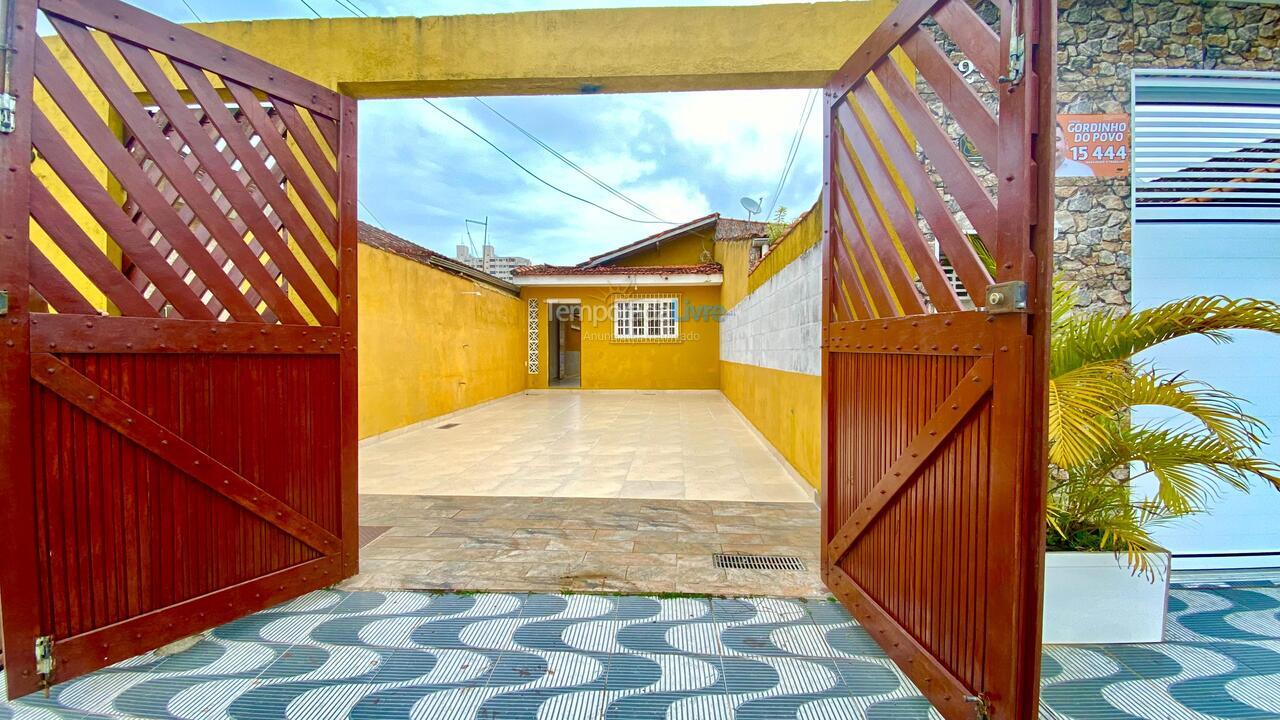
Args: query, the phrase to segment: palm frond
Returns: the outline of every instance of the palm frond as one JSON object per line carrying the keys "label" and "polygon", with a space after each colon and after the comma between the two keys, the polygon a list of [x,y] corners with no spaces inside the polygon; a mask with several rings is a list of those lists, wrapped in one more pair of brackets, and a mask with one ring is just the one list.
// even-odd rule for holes
{"label": "palm frond", "polygon": [[1204,296],[1184,299],[1124,315],[1101,313],[1064,312],[1055,327],[1051,353],[1051,375],[1056,376],[1093,362],[1124,360],[1141,351],[1174,338],[1190,335],[1202,335],[1218,342],[1230,341],[1229,330],[1255,330],[1280,333],[1280,305],[1270,301],[1246,298],[1233,300],[1222,296]]}
{"label": "palm frond", "polygon": [[1103,446],[1112,438],[1117,416],[1126,405],[1131,393],[1130,368],[1123,362],[1091,363],[1049,380],[1048,432],[1050,448],[1050,462],[1060,467],[1067,467],[1086,462],[1100,453]]}
{"label": "palm frond", "polygon": [[1148,366],[1137,369],[1130,374],[1128,405],[1132,407],[1153,406],[1173,409],[1189,415],[1225,444],[1244,452],[1257,453],[1261,448],[1266,427],[1261,420],[1245,412],[1241,398],[1203,382],[1160,372]]}

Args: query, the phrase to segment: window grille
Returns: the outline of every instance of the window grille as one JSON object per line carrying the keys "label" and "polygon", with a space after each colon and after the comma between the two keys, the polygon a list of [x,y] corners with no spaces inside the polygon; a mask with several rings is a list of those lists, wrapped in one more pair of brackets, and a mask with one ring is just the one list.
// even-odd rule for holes
{"label": "window grille", "polygon": [[674,339],[678,337],[678,299],[673,297],[661,298],[633,298],[616,300],[614,306],[614,339]]}

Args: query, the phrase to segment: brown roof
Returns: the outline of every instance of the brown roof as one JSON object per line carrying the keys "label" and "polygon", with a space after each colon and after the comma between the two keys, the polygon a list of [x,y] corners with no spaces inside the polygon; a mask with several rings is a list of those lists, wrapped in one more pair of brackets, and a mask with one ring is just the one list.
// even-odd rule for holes
{"label": "brown roof", "polygon": [[513,284],[424,247],[359,220],[357,238],[359,243],[387,252],[418,263],[470,276],[475,279],[512,292],[517,292],[518,288]]}
{"label": "brown roof", "polygon": [[768,236],[768,222],[744,220],[732,218],[719,217],[717,221],[715,240],[736,240]]}
{"label": "brown roof", "polygon": [[574,266],[560,266],[541,264],[514,268],[513,272],[517,277],[534,276],[550,276],[573,275],[582,276],[605,275],[670,275],[689,274],[710,275],[722,273],[722,267],[718,262],[693,265],[634,266],[596,266],[592,267]]}
{"label": "brown roof", "polygon": [[358,225],[358,241],[363,244],[395,254],[408,259],[427,264],[433,258],[441,258],[445,256],[381,229],[359,220]]}
{"label": "brown roof", "polygon": [[609,256],[625,256],[664,239],[676,237],[685,232],[695,229],[704,224],[717,220],[720,215],[713,213],[667,229],[641,239],[606,252],[594,256],[579,264],[581,267],[593,266]]}

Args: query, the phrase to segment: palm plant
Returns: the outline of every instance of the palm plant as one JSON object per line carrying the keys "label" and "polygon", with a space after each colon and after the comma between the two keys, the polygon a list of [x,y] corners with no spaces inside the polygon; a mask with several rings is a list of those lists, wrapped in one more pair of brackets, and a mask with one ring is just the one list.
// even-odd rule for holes
{"label": "palm plant", "polygon": [[[1280,489],[1280,465],[1258,457],[1267,427],[1245,411],[1242,398],[1134,358],[1140,352],[1179,337],[1196,334],[1224,344],[1232,339],[1227,331],[1245,329],[1280,333],[1280,305],[1263,300],[1193,297],[1126,314],[1089,313],[1078,310],[1076,288],[1060,280],[1054,286],[1049,394],[1050,479],[1047,540],[1049,549],[1110,551],[1124,554],[1135,572],[1151,573],[1146,553],[1158,549],[1149,533],[1157,524],[1202,511],[1223,487],[1246,491],[1257,477]],[[1134,422],[1131,411],[1146,405],[1176,410],[1179,421]],[[1134,479],[1153,477],[1155,490],[1149,497],[1141,497],[1130,488]]]}

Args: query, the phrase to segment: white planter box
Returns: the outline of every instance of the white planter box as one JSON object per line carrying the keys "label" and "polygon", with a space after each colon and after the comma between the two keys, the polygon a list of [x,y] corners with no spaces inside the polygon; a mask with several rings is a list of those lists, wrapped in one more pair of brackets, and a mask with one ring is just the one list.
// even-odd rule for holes
{"label": "white planter box", "polygon": [[1105,552],[1047,552],[1046,557],[1043,626],[1043,642],[1047,644],[1086,644],[1153,643],[1163,640],[1169,579],[1170,557],[1167,553],[1151,553],[1150,559],[1155,575],[1154,583],[1148,575],[1134,575],[1125,563],[1124,557]]}

